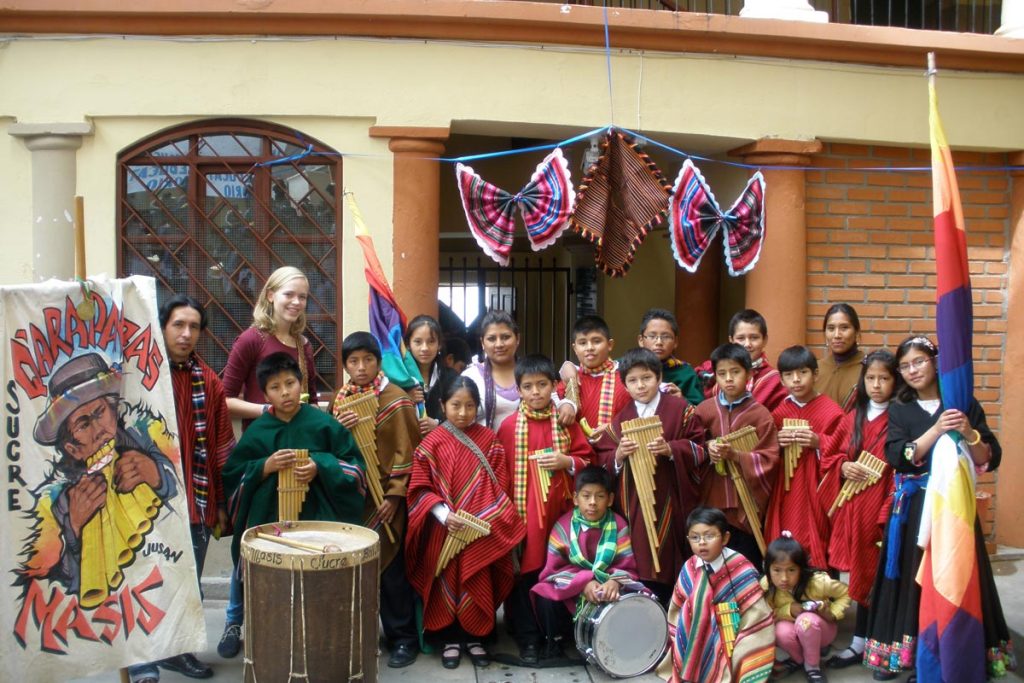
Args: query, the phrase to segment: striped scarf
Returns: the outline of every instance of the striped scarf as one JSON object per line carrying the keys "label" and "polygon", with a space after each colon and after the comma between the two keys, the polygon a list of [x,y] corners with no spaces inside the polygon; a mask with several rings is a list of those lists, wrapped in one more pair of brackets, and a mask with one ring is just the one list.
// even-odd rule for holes
{"label": "striped scarf", "polygon": [[207,462],[206,413],[205,409],[206,397],[206,390],[202,367],[196,355],[192,353],[187,362],[174,365],[180,369],[186,369],[190,372],[192,391],[193,418],[194,422],[195,438],[192,451],[192,480],[193,496],[199,519],[204,521],[209,493],[209,480]]}
{"label": "striped scarf", "polygon": [[[603,518],[592,522],[587,520],[576,507],[572,514],[570,528],[570,540],[568,550],[569,561],[575,566],[592,571],[596,580],[603,584],[612,576],[608,571],[614,560],[618,545],[618,530],[615,517],[611,510],[607,510]],[[601,528],[601,533],[595,553],[594,562],[589,561],[579,543],[579,537],[584,528],[590,529]]]}
{"label": "striped scarf", "polygon": [[514,460],[515,466],[514,477],[513,496],[516,508],[522,518],[526,518],[527,487],[528,475],[528,448],[529,420],[550,420],[552,433],[553,447],[556,452],[566,453],[569,446],[569,436],[557,421],[557,414],[551,403],[545,410],[535,411],[529,408],[524,401],[520,401],[515,428],[515,447]]}
{"label": "striped scarf", "polygon": [[332,412],[336,414],[339,408],[339,403],[344,399],[353,395],[365,393],[372,390],[375,396],[379,396],[382,390],[386,385],[384,371],[379,371],[377,375],[371,383],[364,386],[358,385],[351,382],[345,384],[338,392],[336,396]]}
{"label": "striped scarf", "polygon": [[615,394],[616,364],[612,359],[607,359],[598,369],[591,369],[581,366],[580,371],[585,374],[594,377],[600,376],[602,380],[599,402],[597,426],[604,425],[611,422]]}

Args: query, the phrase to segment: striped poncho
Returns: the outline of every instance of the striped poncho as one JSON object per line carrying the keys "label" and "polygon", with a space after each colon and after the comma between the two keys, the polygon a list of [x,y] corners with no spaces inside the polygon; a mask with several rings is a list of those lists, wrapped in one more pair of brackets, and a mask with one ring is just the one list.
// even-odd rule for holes
{"label": "striped poncho", "polygon": [[[686,562],[676,584],[668,613],[670,648],[658,669],[659,675],[673,682],[714,683],[752,683],[769,680],[774,662],[775,650],[774,623],[755,569],[743,556],[726,547],[723,566],[710,576],[705,572],[702,561],[695,555]],[[715,605],[727,601],[736,601],[741,617],[731,660],[727,659],[718,623],[715,616]]]}
{"label": "striped poncho", "polygon": [[[525,529],[510,498],[511,484],[503,450],[492,431],[474,423],[463,432],[486,458],[487,467],[469,447],[443,427],[433,430],[416,448],[408,491],[409,523],[405,552],[408,579],[423,600],[424,629],[438,631],[456,622],[470,634],[482,636],[492,631],[496,609],[510,592],[514,581],[512,551],[525,535]],[[449,563],[439,577],[433,576],[448,531],[430,511],[438,504],[443,504],[453,511],[465,511],[489,523],[492,533],[471,543]]]}

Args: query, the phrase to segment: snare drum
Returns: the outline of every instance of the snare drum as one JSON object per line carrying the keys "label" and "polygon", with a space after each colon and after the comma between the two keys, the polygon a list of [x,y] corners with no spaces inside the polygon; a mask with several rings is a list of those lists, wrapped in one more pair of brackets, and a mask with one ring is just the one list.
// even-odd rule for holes
{"label": "snare drum", "polygon": [[[300,521],[259,526],[246,530],[241,540],[241,554],[244,565],[244,679],[245,683],[300,680],[312,683],[356,680],[377,681],[379,539],[376,533],[363,527],[333,522]],[[261,534],[270,534],[282,540],[263,538]]]}
{"label": "snare drum", "polygon": [[586,603],[579,613],[575,627],[575,635],[577,648],[589,663],[595,664],[611,677],[622,678],[640,675],[650,670],[661,660],[667,647],[668,631],[666,612],[656,600],[642,593],[633,593],[622,596],[617,602],[603,603]]}

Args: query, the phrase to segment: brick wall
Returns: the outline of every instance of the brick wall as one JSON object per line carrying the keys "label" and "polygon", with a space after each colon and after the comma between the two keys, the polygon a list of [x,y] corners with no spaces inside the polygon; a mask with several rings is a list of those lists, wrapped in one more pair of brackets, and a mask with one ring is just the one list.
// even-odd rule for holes
{"label": "brick wall", "polygon": [[[808,341],[821,354],[823,315],[831,303],[848,302],[857,309],[862,325],[862,348],[885,346],[893,350],[910,332],[935,336],[935,280],[930,172],[884,172],[857,170],[872,167],[929,166],[929,150],[829,143],[813,163],[826,169],[807,173],[806,208],[808,235]],[[959,172],[958,177],[966,224],[974,305],[974,351],[976,396],[985,408],[989,423],[998,434],[1003,375],[1002,359],[1007,328],[1006,312],[1010,195],[1010,180],[1008,172]],[[961,152],[953,155],[956,165],[1006,165],[1006,154]],[[995,494],[994,475],[983,476],[979,489]]]}

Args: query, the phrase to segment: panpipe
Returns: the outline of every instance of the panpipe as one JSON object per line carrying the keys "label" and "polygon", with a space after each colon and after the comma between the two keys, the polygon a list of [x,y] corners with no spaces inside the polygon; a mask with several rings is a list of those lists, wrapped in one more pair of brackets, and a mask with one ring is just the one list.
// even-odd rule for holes
{"label": "panpipe", "polygon": [[545,504],[548,502],[549,493],[551,484],[552,471],[540,466],[538,461],[541,457],[554,453],[554,449],[550,448],[546,448],[530,453],[527,459],[531,461],[536,473],[542,499]]}
{"label": "panpipe", "polygon": [[655,482],[656,458],[648,449],[648,444],[663,435],[662,419],[655,415],[626,421],[622,423],[622,439],[627,438],[637,443],[638,449],[628,459],[642,514],[644,518],[644,524],[650,547],[655,572],[660,574],[660,564],[658,556],[659,546],[655,505]]}
{"label": "panpipe", "polygon": [[278,521],[298,521],[309,487],[308,483],[298,483],[295,478],[295,468],[309,463],[309,449],[294,449],[296,456],[292,466],[278,471]]}
{"label": "panpipe", "polygon": [[[355,394],[336,403],[334,407],[334,416],[345,411],[354,411],[359,417],[358,423],[351,430],[365,462],[367,484],[374,505],[378,508],[384,503],[384,491],[381,482],[381,474],[376,442],[376,417],[379,405],[378,397],[371,391]],[[390,541],[394,543],[396,539],[393,531],[388,523],[383,525]]]}
{"label": "panpipe", "polygon": [[[784,483],[785,491],[789,491],[791,479],[798,464],[803,448],[801,445],[794,443],[785,447],[784,452]],[[784,418],[782,429],[808,429],[810,425],[809,421],[801,419],[791,418]]]}
{"label": "panpipe", "polygon": [[449,531],[444,541],[435,571],[435,578],[440,576],[451,560],[473,541],[490,534],[490,525],[488,521],[482,520],[467,512],[461,510],[448,513],[454,515],[466,525],[458,531]]}
{"label": "panpipe", "polygon": [[[743,477],[740,467],[733,461],[719,461],[715,468],[721,475],[727,473],[732,480],[747,519],[748,523],[762,553],[764,553],[767,547],[762,532],[758,507]],[[742,452],[750,452],[755,449],[759,440],[756,430],[753,426],[748,425],[732,433],[723,436],[718,439],[727,443],[736,450]],[[719,466],[725,463],[725,473]]]}
{"label": "panpipe", "polygon": [[79,604],[86,609],[97,607],[107,599],[111,591],[120,587],[124,578],[122,568],[134,561],[135,553],[143,544],[146,535],[152,528],[162,502],[149,485],[144,482],[125,494],[117,491],[114,481],[114,466],[120,455],[116,449],[115,442],[112,438],[86,461],[87,475],[102,473],[106,481],[106,502],[92,518],[82,527]]}
{"label": "panpipe", "polygon": [[727,601],[715,604],[715,615],[719,626],[723,644],[725,650],[726,658],[731,658],[739,629],[741,620],[741,615],[736,601]]}
{"label": "panpipe", "polygon": [[830,518],[840,508],[854,496],[862,492],[879,481],[883,474],[887,463],[864,449],[855,462],[871,471],[870,479],[861,481],[846,480],[827,514]]}

